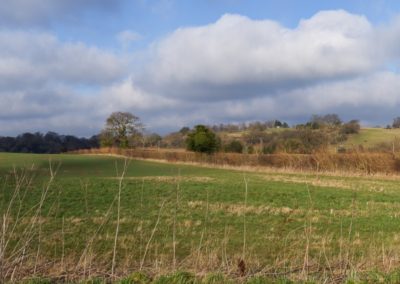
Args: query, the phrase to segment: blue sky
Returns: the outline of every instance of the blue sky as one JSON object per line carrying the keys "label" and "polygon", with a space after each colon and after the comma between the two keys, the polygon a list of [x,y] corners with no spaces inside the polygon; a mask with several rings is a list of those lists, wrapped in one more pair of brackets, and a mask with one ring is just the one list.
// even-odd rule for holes
{"label": "blue sky", "polygon": [[369,1],[361,0],[343,1],[287,0],[278,1],[268,0],[186,0],[127,0],[121,1],[117,0],[111,9],[102,9],[86,10],[75,15],[67,16],[62,22],[57,18],[53,18],[48,28],[65,40],[81,41],[107,48],[118,50],[119,46],[115,39],[117,33],[124,30],[133,30],[142,36],[141,40],[130,48],[134,50],[142,48],[154,41],[181,27],[206,25],[215,22],[224,14],[238,14],[247,16],[253,19],[273,19],[288,27],[295,27],[301,19],[308,18],[322,10],[334,10],[343,9],[352,13],[366,15],[371,22],[378,24],[387,22],[400,12],[400,1]]}
{"label": "blue sky", "polygon": [[14,135],[27,131],[54,131],[88,137],[99,132],[107,116],[114,111],[129,111],[141,117],[148,130],[163,133],[188,125],[279,119],[294,123],[305,122],[312,114],[337,113],[345,120],[360,119],[364,125],[386,125],[399,115],[400,97],[400,76],[398,72],[400,53],[400,1],[310,1],[297,1],[205,0],[201,1],[165,0],[15,0],[0,8],[0,135]]}

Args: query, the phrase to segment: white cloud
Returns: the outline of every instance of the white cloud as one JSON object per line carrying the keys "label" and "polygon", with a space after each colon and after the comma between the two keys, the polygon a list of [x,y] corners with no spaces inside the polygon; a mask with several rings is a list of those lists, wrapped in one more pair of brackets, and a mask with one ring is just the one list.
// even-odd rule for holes
{"label": "white cloud", "polygon": [[[237,122],[255,120],[283,119],[292,122],[308,119],[312,113],[338,112],[345,119],[358,118],[364,121],[387,122],[393,118],[400,106],[400,75],[394,71],[400,58],[400,20],[396,19],[386,25],[374,26],[364,16],[356,15],[343,11],[325,11],[300,21],[296,28],[288,28],[269,20],[254,20],[238,15],[225,15],[216,22],[205,26],[180,28],[159,41],[153,43],[144,57],[132,64],[124,54],[116,54],[78,42],[63,42],[52,34],[44,33],[0,30],[0,129],[16,134],[23,131],[50,130],[75,134],[95,134],[103,125],[105,118],[113,111],[130,111],[138,115],[149,128],[155,130],[175,130],[185,125],[204,123]],[[119,35],[122,43],[137,39],[135,32],[127,30]],[[388,64],[392,65],[392,72],[386,68]]]}
{"label": "white cloud", "polygon": [[235,95],[232,89],[244,88],[239,90],[244,96],[255,95],[262,95],[273,90],[316,81],[358,75],[369,72],[383,64],[381,59],[373,56],[377,53],[375,45],[371,45],[374,34],[374,29],[365,17],[351,14],[344,11],[319,12],[309,20],[302,20],[297,28],[289,29],[276,22],[265,20],[259,21],[236,15],[224,15],[216,23],[200,27],[180,28],[153,46],[152,55],[153,59],[140,81],[150,78],[145,86],[153,90],[166,90],[170,95],[199,97],[206,96],[208,89],[215,100],[220,96],[225,100],[227,95],[224,91]]}
{"label": "white cloud", "polygon": [[79,42],[62,43],[54,36],[47,33],[36,33],[9,31],[0,31],[0,86],[3,90],[9,88],[27,88],[31,86],[40,86],[50,83],[59,82],[72,85],[77,84],[106,84],[120,78],[126,71],[124,60],[111,53],[92,46],[88,46]]}
{"label": "white cloud", "polygon": [[81,117],[81,123],[76,124],[77,129],[89,128],[87,133],[93,134],[92,129],[95,124],[99,130],[103,122],[103,118],[99,119],[98,110],[105,107],[107,103],[103,101],[104,105],[100,105],[96,93],[100,90],[123,80],[128,74],[125,58],[95,47],[78,42],[63,42],[53,35],[48,33],[37,33],[7,30],[0,30],[0,126],[2,134],[11,131],[16,134],[22,131],[51,130],[63,130],[72,129],[71,123]]}
{"label": "white cloud", "polygon": [[225,15],[216,22],[205,26],[180,28],[152,45],[148,55],[151,59],[145,67],[145,72],[136,74],[135,85],[149,93],[161,94],[165,97],[175,100],[180,107],[178,111],[166,111],[162,113],[164,126],[171,120],[171,126],[180,120],[186,123],[217,123],[223,121],[241,121],[258,119],[262,120],[280,118],[291,120],[307,119],[314,113],[338,112],[344,117],[359,118],[361,119],[371,117],[371,112],[378,112],[374,116],[378,123],[387,120],[391,120],[396,108],[400,106],[400,95],[396,94],[400,86],[399,75],[387,69],[387,64],[396,65],[400,55],[400,20],[396,19],[385,25],[373,26],[366,17],[340,10],[320,12],[308,19],[301,20],[296,28],[287,28],[274,21],[266,20],[254,20],[238,15]]}
{"label": "white cloud", "polygon": [[314,110],[325,111],[331,108],[338,108],[341,106],[350,107],[355,109],[359,108],[376,107],[377,109],[388,108],[400,105],[400,93],[397,91],[400,90],[400,75],[389,72],[380,72],[350,80],[344,80],[322,84],[303,89],[297,89],[287,95],[294,99],[299,103],[307,105]]}
{"label": "white cloud", "polygon": [[133,110],[142,112],[151,112],[164,111],[174,109],[176,109],[177,106],[175,101],[158,95],[147,93],[143,90],[134,86],[131,77],[121,82],[112,85],[104,89],[99,96],[97,104],[104,114],[106,115],[114,111],[122,110],[126,111]]}
{"label": "white cloud", "polygon": [[280,119],[295,121],[305,121],[313,114],[321,114],[334,112],[339,114],[345,119],[361,119],[375,124],[391,122],[392,118],[399,115],[398,110],[400,106],[400,75],[389,72],[378,72],[355,78],[342,80],[322,82],[312,86],[296,88],[289,92],[281,92],[273,96],[256,97],[247,99],[211,102],[194,109],[187,115],[182,115],[183,119],[201,122],[213,123],[223,121],[242,121]]}

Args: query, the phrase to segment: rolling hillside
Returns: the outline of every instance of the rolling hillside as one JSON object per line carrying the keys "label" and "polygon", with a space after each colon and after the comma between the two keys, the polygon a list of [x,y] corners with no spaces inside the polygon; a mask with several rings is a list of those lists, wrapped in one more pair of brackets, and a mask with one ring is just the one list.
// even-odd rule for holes
{"label": "rolling hillside", "polygon": [[[396,149],[398,146],[400,150],[400,129],[371,128],[362,128],[358,134],[349,135],[347,140],[342,144],[345,148],[350,148],[357,147],[361,145],[365,148],[371,148],[382,143],[391,143],[397,139],[399,140],[395,145]],[[243,131],[242,132],[228,133],[224,132],[220,133],[220,137],[227,137],[231,138],[240,139],[248,132]],[[291,128],[287,129],[270,129],[266,130],[267,133],[285,131],[293,129]],[[338,145],[332,145],[331,150],[335,152]]]}
{"label": "rolling hillside", "polygon": [[394,129],[372,128],[362,128],[359,133],[360,134],[350,135],[348,140],[343,144],[347,147],[349,147],[361,145],[367,148],[372,147],[378,144],[383,143],[393,142],[396,138],[400,139],[400,129]]}

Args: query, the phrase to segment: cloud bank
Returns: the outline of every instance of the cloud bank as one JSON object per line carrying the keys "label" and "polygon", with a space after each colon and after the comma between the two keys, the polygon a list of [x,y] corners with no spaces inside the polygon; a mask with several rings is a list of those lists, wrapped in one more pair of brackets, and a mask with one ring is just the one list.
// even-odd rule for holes
{"label": "cloud bank", "polygon": [[[0,30],[0,88],[1,108],[0,125],[4,132],[51,129],[85,135],[93,134],[101,128],[107,115],[113,111],[122,110],[130,111],[140,116],[149,128],[163,132],[198,123],[240,122],[254,120],[283,119],[293,123],[303,121],[315,113],[337,112],[345,119],[357,118],[369,124],[390,123],[400,105],[400,77],[397,71],[400,54],[400,21],[396,18],[384,25],[373,25],[365,16],[352,14],[342,10],[332,11],[321,11],[310,18],[301,20],[296,28],[288,28],[273,20],[253,20],[245,16],[227,14],[209,25],[193,27],[183,27],[174,31],[131,58],[122,53],[117,54],[78,42],[62,42],[54,34],[6,30]],[[135,39],[137,35],[127,30],[117,36],[117,40],[126,44]]]}
{"label": "cloud bank", "polygon": [[[337,112],[347,119],[358,118],[368,124],[390,123],[400,103],[400,96],[397,92],[400,78],[397,72],[400,49],[400,21],[396,18],[385,25],[373,26],[365,16],[352,14],[342,10],[336,11],[321,11],[310,18],[301,20],[296,28],[287,28],[277,22],[269,20],[253,20],[240,15],[224,15],[216,22],[205,26],[180,28],[152,45],[148,55],[150,59],[144,67],[144,71],[136,75],[135,85],[151,93],[163,95],[178,102],[181,121],[188,124],[195,122],[213,123],[224,121],[264,120],[278,118],[296,122],[306,119],[313,113]],[[171,113],[172,121],[178,120],[175,113]]]}
{"label": "cloud bank", "polygon": [[171,90],[172,94],[178,95],[183,94],[203,97],[208,90],[215,99],[220,96],[224,99],[236,91],[239,95],[246,91],[248,96],[255,95],[263,95],[267,92],[294,87],[304,84],[309,84],[324,80],[331,80],[368,73],[383,63],[373,55],[379,54],[379,50],[370,45],[374,39],[374,30],[365,17],[350,14],[344,11],[330,11],[318,13],[310,19],[301,21],[296,29],[288,29],[275,22],[267,20],[257,21],[238,15],[224,15],[215,23],[204,27],[186,28],[179,29],[153,47],[152,60],[143,78],[149,78],[148,87],[154,87],[158,90]]}

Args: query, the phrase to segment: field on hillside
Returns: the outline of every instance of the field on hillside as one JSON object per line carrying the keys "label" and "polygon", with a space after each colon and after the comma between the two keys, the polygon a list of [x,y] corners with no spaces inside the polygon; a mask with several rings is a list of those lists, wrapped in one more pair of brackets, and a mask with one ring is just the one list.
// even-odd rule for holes
{"label": "field on hillside", "polygon": [[62,280],[91,279],[95,277],[118,279],[139,270],[153,278],[176,271],[189,271],[200,278],[211,273],[242,282],[246,279],[258,283],[255,277],[263,277],[272,281],[283,278],[295,281],[314,281],[318,283],[344,283],[349,280],[399,281],[400,261],[400,177],[336,176],[283,172],[247,172],[173,164],[128,160],[126,167],[124,158],[104,156],[4,154],[0,152],[0,207],[1,219],[0,252],[0,281],[36,277],[47,277]]}
{"label": "field on hillside", "polygon": [[[339,144],[343,145],[347,149],[358,148],[359,145],[365,148],[365,149],[372,148],[379,146],[379,144],[385,143],[390,146],[395,141],[395,151],[400,151],[400,145],[399,143],[400,139],[400,129],[371,128],[361,128],[358,134],[352,134],[348,135],[348,139],[342,143]],[[232,132],[234,133],[221,132],[222,137],[226,137],[238,139],[243,138],[247,134],[246,130],[241,132]],[[287,131],[294,130],[291,128],[287,129],[281,128],[273,128],[271,129],[267,129],[264,133],[269,133]],[[336,153],[338,145],[332,145],[328,148],[331,152]]]}
{"label": "field on hillside", "polygon": [[345,142],[345,146],[350,147],[361,145],[367,148],[375,146],[381,143],[391,143],[396,139],[400,139],[400,129],[395,129],[373,128],[362,128],[358,134],[349,135],[349,139]]}

